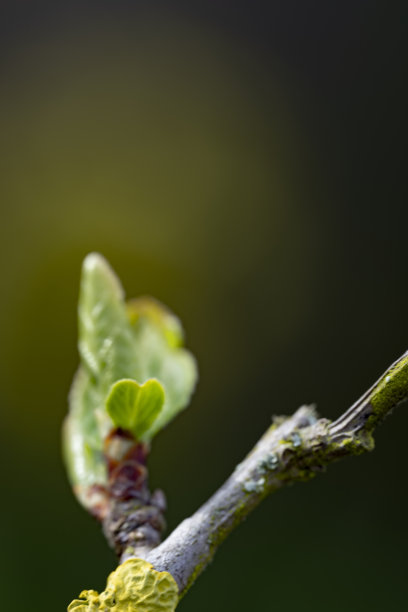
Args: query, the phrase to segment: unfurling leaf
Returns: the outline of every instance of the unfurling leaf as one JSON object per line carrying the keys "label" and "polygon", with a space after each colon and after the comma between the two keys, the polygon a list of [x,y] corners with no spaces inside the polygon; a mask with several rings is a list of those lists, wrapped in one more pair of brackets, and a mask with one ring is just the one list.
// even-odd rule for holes
{"label": "unfurling leaf", "polygon": [[117,382],[112,386],[106,402],[107,411],[113,422],[116,426],[129,431],[133,434],[136,439],[141,440],[146,431],[151,427],[161,411],[165,400],[165,395],[162,385],[155,379],[148,380],[143,385],[139,385],[136,381],[128,379],[124,379]]}
{"label": "unfurling leaf", "polygon": [[139,298],[126,303],[120,282],[104,258],[100,254],[92,253],[86,257],[83,263],[79,301],[79,350],[81,362],[73,383],[69,399],[69,412],[64,425],[64,453],[71,482],[80,501],[86,506],[90,506],[90,497],[95,495],[95,486],[104,485],[107,481],[106,463],[103,455],[104,441],[114,426],[129,430],[135,438],[148,442],[188,404],[197,380],[197,369],[194,357],[183,347],[183,331],[179,319],[164,306],[152,298]]}
{"label": "unfurling leaf", "polygon": [[124,292],[117,277],[104,258],[94,252],[85,258],[83,265],[80,290],[78,314],[79,318],[79,341],[78,345],[82,363],[96,380],[98,385],[103,391],[107,392],[111,384],[121,378],[134,377],[134,372],[136,368],[137,352],[124,300]]}
{"label": "unfurling leaf", "polygon": [[153,298],[143,297],[131,301],[128,305],[128,312],[138,348],[138,376],[133,377],[140,381],[155,377],[162,384],[165,392],[165,402],[162,410],[146,434],[146,438],[151,439],[182,410],[187,406],[197,381],[197,366],[193,355],[188,351],[182,348],[183,338],[183,330],[179,319],[169,310]]}

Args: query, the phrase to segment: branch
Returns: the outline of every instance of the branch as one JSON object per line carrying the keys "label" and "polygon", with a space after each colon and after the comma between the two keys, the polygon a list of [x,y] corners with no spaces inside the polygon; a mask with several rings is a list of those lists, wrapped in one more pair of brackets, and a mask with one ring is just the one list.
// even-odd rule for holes
{"label": "branch", "polygon": [[288,484],[309,479],[322,470],[331,462],[347,456],[374,449],[373,430],[396,406],[408,397],[408,351],[397,360],[369,390],[335,422],[324,419],[318,419],[313,406],[303,406],[288,418],[278,417],[250,453],[221,487],[195,514],[181,523],[164,542],[147,555],[147,559],[157,571],[168,571],[176,579],[181,597],[210,562],[219,546],[224,540],[266,496]]}

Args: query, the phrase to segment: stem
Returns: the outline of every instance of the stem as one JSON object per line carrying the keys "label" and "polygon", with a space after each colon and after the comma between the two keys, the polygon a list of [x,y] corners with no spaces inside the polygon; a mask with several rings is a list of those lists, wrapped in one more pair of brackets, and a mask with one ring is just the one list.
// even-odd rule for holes
{"label": "stem", "polygon": [[223,485],[195,514],[181,523],[164,542],[150,552],[146,558],[157,570],[170,572],[178,584],[181,597],[210,562],[219,546],[231,532],[266,496],[288,484],[309,479],[322,470],[331,462],[346,456],[374,449],[373,430],[391,411],[394,407],[408,397],[408,351],[383,374],[383,375],[357,402],[333,423],[325,419],[318,419],[313,406],[303,406],[287,419],[278,418],[262,437],[254,448]]}

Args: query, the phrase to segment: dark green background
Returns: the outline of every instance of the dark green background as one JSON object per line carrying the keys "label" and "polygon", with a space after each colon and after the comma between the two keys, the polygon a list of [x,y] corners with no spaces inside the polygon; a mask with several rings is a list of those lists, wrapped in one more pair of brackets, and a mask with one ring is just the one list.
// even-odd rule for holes
{"label": "dark green background", "polygon": [[[150,464],[152,485],[164,487],[169,500],[169,529],[195,510],[222,482],[268,426],[272,413],[290,413],[303,402],[316,401],[322,414],[333,418],[353,402],[408,345],[406,124],[407,10],[404,2],[227,2],[56,1],[52,2],[3,1],[1,24],[0,170],[1,234],[0,378],[2,495],[1,500],[1,610],[61,612],[83,587],[101,589],[115,561],[98,528],[76,502],[69,489],[60,457],[60,433],[69,387],[76,365],[76,305],[81,261],[87,252],[97,249],[108,258],[122,279],[129,296],[150,293],[169,305],[181,317],[200,367],[200,382],[190,409],[156,439]],[[405,609],[408,541],[407,446],[408,417],[404,406],[378,431],[376,452],[332,466],[326,475],[273,496],[232,536],[182,603],[179,612],[270,610],[340,611]]]}

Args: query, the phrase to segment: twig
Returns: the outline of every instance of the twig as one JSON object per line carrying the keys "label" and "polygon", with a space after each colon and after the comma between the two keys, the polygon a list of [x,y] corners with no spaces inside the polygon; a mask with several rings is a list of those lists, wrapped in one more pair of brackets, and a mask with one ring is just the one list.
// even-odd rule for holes
{"label": "twig", "polygon": [[391,411],[394,407],[408,397],[408,351],[384,373],[384,374],[353,406],[334,422],[324,419],[318,419],[313,406],[303,406],[288,418],[278,417],[255,447],[218,491],[192,516],[184,521],[169,535],[165,541],[147,555],[146,559],[159,571],[168,571],[176,579],[181,597],[210,562],[219,546],[231,532],[266,496],[290,483],[307,480],[322,470],[330,463],[340,458],[374,449],[373,430]]}

